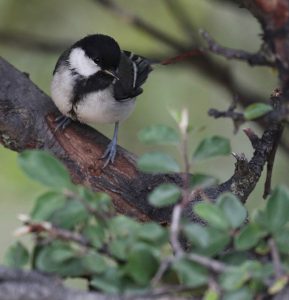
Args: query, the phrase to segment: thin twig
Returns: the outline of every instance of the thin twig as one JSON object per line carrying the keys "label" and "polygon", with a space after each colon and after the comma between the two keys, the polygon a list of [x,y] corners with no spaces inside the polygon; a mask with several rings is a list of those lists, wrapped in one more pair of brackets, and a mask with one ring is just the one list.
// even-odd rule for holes
{"label": "thin twig", "polygon": [[187,258],[207,268],[217,273],[222,273],[227,271],[230,270],[230,266],[228,266],[225,264],[221,262],[210,258],[205,256],[193,253],[191,253],[186,255]]}
{"label": "thin twig", "polygon": [[21,235],[25,233],[35,233],[37,234],[42,233],[46,233],[51,236],[58,239],[66,241],[71,241],[76,243],[86,248],[92,246],[88,240],[86,238],[79,234],[65,229],[59,228],[48,222],[35,222],[30,219],[29,216],[24,215],[22,215],[18,217],[23,223],[25,225],[16,230],[15,234],[17,235]]}
{"label": "thin twig", "polygon": [[228,110],[224,111],[220,111],[216,109],[209,109],[208,114],[208,115],[217,119],[218,118],[231,118],[234,126],[234,133],[237,133],[241,125],[245,122],[245,118],[243,113],[235,111],[237,106],[236,103],[236,101],[235,101],[229,106]]}
{"label": "thin twig", "polygon": [[274,239],[275,238],[270,238],[268,243],[269,245],[270,250],[273,264],[275,274],[277,279],[281,277],[282,277],[283,273],[282,268],[282,266],[279,253],[277,247],[276,243]]}
{"label": "thin twig", "polygon": [[183,109],[181,117],[181,120],[178,125],[181,135],[181,142],[180,149],[181,153],[184,163],[184,171],[183,180],[182,197],[181,202],[175,205],[173,209],[172,216],[170,231],[170,239],[173,249],[175,253],[176,257],[180,257],[183,253],[183,249],[179,240],[180,227],[180,223],[182,215],[183,209],[187,206],[190,201],[189,179],[190,173],[189,175],[191,165],[190,164],[188,153],[188,132],[189,118],[187,109]]}
{"label": "thin twig", "polygon": [[151,285],[154,286],[156,286],[159,282],[166,271],[174,260],[175,258],[174,256],[171,256],[167,257],[162,261],[158,270],[154,276],[151,281]]}
{"label": "thin twig", "polygon": [[181,217],[182,215],[183,207],[181,203],[175,205],[172,213],[172,219],[170,229],[170,239],[172,247],[176,256],[178,257],[182,255],[183,254],[183,250],[179,240],[180,224]]}
{"label": "thin twig", "polygon": [[239,60],[246,61],[251,65],[268,66],[274,66],[274,63],[268,60],[267,56],[266,58],[261,52],[255,53],[250,53],[243,50],[238,50],[221,46],[205,31],[204,30],[200,30],[200,32],[202,36],[206,41],[211,52],[222,56],[228,59],[235,59]]}

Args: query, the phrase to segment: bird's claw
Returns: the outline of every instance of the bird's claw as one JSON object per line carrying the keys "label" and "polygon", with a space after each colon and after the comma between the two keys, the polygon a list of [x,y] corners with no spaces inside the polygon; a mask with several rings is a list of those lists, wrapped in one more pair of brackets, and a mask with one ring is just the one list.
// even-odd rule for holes
{"label": "bird's claw", "polygon": [[56,125],[57,125],[55,129],[55,132],[59,130],[63,130],[71,123],[71,119],[68,117],[61,115],[55,118],[55,120]]}
{"label": "bird's claw", "polygon": [[114,162],[116,155],[117,150],[115,141],[114,143],[112,140],[108,145],[103,155],[102,155],[100,159],[106,159],[106,160],[102,168],[103,169],[110,163],[114,163]]}

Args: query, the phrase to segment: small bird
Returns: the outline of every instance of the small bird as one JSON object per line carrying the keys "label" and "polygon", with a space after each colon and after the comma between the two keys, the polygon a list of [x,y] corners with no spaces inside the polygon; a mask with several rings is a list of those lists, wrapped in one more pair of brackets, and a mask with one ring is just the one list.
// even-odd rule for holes
{"label": "small bird", "polygon": [[151,62],[147,59],[128,51],[121,50],[118,44],[112,37],[101,34],[93,34],[82,38],[65,51],[59,58],[54,69],[51,87],[51,97],[55,104],[63,115],[56,118],[57,125],[56,130],[65,128],[72,120],[87,124],[111,123],[115,124],[113,137],[101,158],[105,160],[104,167],[115,161],[119,122],[124,121],[132,112],[135,106],[136,97],[143,92],[142,87],[152,69]]}

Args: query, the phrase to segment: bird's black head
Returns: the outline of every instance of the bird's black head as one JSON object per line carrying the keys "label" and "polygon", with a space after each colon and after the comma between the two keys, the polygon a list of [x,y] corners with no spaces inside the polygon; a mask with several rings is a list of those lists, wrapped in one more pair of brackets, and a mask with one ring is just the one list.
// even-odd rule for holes
{"label": "bird's black head", "polygon": [[112,38],[108,36],[100,34],[96,34],[92,35],[89,35],[78,41],[73,47],[74,48],[78,47],[84,50],[85,54],[96,64],[104,70],[110,70],[115,71],[118,67],[120,62],[121,52],[120,48],[117,42]]}

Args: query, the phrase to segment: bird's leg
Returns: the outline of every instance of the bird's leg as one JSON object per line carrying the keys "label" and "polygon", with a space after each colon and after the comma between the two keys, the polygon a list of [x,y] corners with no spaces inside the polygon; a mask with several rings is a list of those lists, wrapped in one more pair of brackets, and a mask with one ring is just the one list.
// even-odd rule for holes
{"label": "bird's leg", "polygon": [[59,130],[59,129],[63,130],[70,124],[72,120],[68,117],[63,115],[61,115],[55,118],[55,122],[57,125],[55,129],[55,132]]}
{"label": "bird's leg", "polygon": [[119,122],[116,122],[115,124],[113,137],[111,141],[108,145],[101,159],[106,159],[105,163],[103,167],[104,169],[110,162],[113,163],[116,155],[117,148],[117,142],[118,132]]}

